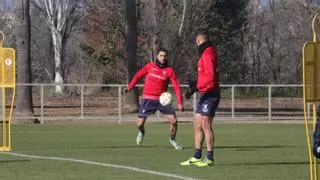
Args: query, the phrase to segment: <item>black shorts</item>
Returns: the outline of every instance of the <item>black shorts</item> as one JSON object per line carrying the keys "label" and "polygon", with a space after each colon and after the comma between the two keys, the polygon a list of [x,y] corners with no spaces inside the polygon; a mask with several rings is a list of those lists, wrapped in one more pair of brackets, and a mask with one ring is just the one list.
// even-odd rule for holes
{"label": "black shorts", "polygon": [[143,99],[142,100],[141,98],[139,111],[138,116],[139,118],[143,118],[146,119],[149,115],[154,114],[158,109],[162,114],[169,115],[175,115],[175,111],[172,106],[173,105],[164,106],[160,104],[159,100]]}
{"label": "black shorts", "polygon": [[196,113],[200,113],[201,115],[206,116],[214,117],[216,110],[218,107],[220,100],[220,90],[212,90],[214,91],[209,91],[201,95],[197,102]]}

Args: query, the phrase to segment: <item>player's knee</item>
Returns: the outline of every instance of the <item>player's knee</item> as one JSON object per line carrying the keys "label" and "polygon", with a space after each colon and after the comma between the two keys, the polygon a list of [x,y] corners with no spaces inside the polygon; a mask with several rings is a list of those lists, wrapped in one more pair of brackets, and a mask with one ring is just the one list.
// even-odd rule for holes
{"label": "player's knee", "polygon": [[137,121],[137,124],[136,124],[138,128],[144,127],[144,121]]}
{"label": "player's knee", "polygon": [[195,123],[194,126],[195,131],[202,131],[202,127],[201,123]]}
{"label": "player's knee", "polygon": [[212,127],[212,124],[210,123],[204,122],[206,123],[202,123],[202,127],[204,131],[211,131]]}
{"label": "player's knee", "polygon": [[177,120],[178,119],[174,118],[169,120],[172,125],[176,125],[177,124]]}
{"label": "player's knee", "polygon": [[211,130],[212,128],[212,121],[208,118],[203,118],[201,124],[203,129],[206,130]]}

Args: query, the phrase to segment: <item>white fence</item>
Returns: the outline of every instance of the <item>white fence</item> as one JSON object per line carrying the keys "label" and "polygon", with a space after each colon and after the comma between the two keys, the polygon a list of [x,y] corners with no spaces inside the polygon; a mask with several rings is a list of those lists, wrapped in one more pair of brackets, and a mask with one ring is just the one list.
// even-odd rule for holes
{"label": "white fence", "polygon": [[[61,84],[65,88],[69,89],[67,95],[58,95],[54,93],[54,88],[55,84],[17,84],[17,89],[22,86],[32,86],[35,116],[43,122],[55,120],[70,120],[75,121],[82,120],[117,121],[120,123],[131,120],[135,120],[135,113],[126,113],[128,108],[125,103],[125,97],[121,96],[122,89],[127,85],[115,84]],[[255,85],[247,84],[245,85],[221,85],[222,93],[221,101],[215,119],[219,121],[263,121],[268,122],[284,120],[290,120],[299,121],[303,120],[303,114],[301,92],[302,90],[301,85]],[[197,95],[195,94],[191,100],[185,100],[186,111],[182,113],[177,112],[178,117],[183,121],[192,121],[193,114],[195,108]],[[87,95],[87,92],[95,88],[103,88],[107,90],[100,92],[93,95]],[[163,120],[162,115],[158,114],[156,116],[152,116],[151,119],[158,120]],[[285,92],[282,94],[273,96],[273,92]],[[181,85],[183,92],[187,85]],[[296,92],[291,96],[287,92]],[[308,111],[310,115],[310,106],[308,106]],[[241,95],[244,91],[246,95]]]}

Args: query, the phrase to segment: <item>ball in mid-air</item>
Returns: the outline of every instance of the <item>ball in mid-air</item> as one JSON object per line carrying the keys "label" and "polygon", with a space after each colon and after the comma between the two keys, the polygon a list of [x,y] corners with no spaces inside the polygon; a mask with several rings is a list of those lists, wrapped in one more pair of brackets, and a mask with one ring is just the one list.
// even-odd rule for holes
{"label": "ball in mid-air", "polygon": [[161,94],[159,98],[159,101],[162,106],[166,106],[171,104],[172,102],[172,97],[171,93],[167,92],[165,92]]}

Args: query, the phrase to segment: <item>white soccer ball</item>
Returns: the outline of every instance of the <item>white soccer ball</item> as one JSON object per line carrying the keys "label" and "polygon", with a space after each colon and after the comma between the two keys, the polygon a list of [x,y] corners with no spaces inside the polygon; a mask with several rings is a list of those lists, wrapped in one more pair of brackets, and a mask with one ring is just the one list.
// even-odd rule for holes
{"label": "white soccer ball", "polygon": [[159,101],[162,106],[166,106],[171,104],[172,102],[172,97],[171,93],[167,92],[165,92],[161,94],[159,98]]}

